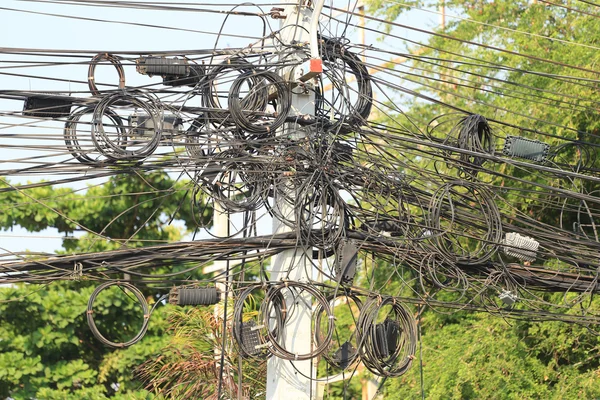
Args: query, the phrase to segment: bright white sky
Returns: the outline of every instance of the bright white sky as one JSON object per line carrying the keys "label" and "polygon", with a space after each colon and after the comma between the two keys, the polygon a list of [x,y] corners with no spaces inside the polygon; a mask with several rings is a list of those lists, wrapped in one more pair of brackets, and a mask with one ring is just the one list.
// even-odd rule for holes
{"label": "bright white sky", "polygon": [[[73,50],[84,50],[98,52],[134,51],[147,54],[160,51],[173,50],[199,49],[210,49],[215,47],[216,35],[199,32],[217,33],[226,15],[201,12],[178,12],[57,4],[51,1],[37,2],[18,0],[3,0],[0,4],[2,46],[13,48],[27,48]],[[87,91],[87,84],[76,83],[87,79],[87,65],[72,66],[34,67],[25,70],[20,68],[14,72],[43,76],[49,72],[65,81],[60,82],[29,78],[14,77],[0,74],[0,90],[66,91]],[[61,240],[57,231],[52,229],[32,234],[17,227],[10,231],[0,231],[0,248],[14,252],[29,250],[51,252],[61,247]],[[230,16],[222,29],[224,34],[262,37],[262,21],[258,18]],[[0,169],[18,167],[13,161],[19,157],[31,157],[31,152],[8,150],[0,145]],[[407,22],[428,30],[436,25],[438,19],[435,15],[414,11],[407,18]],[[160,77],[152,78],[138,74],[132,65],[125,70],[127,86],[142,85],[160,81]],[[390,40],[381,41],[375,34],[367,33],[365,43],[400,51],[405,50],[401,44]],[[98,66],[96,75],[97,81],[117,83],[118,78],[113,66]],[[227,36],[222,36],[217,47],[242,47],[256,40]],[[0,111],[11,112],[22,110],[23,101],[0,100]],[[0,72],[11,72],[10,61],[24,59],[14,55],[0,54]],[[16,133],[35,128],[7,128],[1,124],[11,123],[0,117],[0,133]],[[40,180],[40,175],[31,177],[7,177],[12,183]],[[356,28],[349,28],[346,37],[354,42],[360,41]],[[419,38],[411,30],[404,29],[393,32],[404,37]],[[326,4],[333,2],[335,6],[342,8],[348,7],[349,1],[326,0]],[[222,10],[231,9],[233,1],[213,1],[212,4],[223,4]],[[68,18],[77,17],[99,20],[120,21],[124,23],[112,23]],[[37,13],[58,14],[67,16],[43,15],[8,9],[25,10]],[[164,29],[129,24],[163,25]],[[258,8],[247,6],[239,10],[257,12]],[[277,27],[280,21],[269,19],[273,27]],[[369,27],[380,28],[375,23],[367,23]],[[262,8],[267,13],[272,6],[268,5]],[[198,8],[217,9],[209,6],[197,6]],[[56,123],[56,129],[62,129],[62,123]],[[83,185],[95,183],[88,181]]]}

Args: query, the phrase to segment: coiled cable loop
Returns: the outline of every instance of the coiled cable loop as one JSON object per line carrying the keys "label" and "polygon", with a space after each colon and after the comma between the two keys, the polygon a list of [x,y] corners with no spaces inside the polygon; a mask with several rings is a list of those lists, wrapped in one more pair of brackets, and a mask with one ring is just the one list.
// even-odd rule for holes
{"label": "coiled cable loop", "polygon": [[[131,284],[126,282],[112,281],[114,282],[107,282],[100,285],[94,290],[88,302],[86,315],[88,324],[93,335],[102,343],[107,346],[118,348],[122,348],[130,346],[140,341],[147,331],[151,311],[143,294],[140,290]],[[142,308],[143,312],[143,323],[138,333],[133,338],[126,342],[114,342],[107,339],[101,334],[97,327],[93,317],[93,308],[95,300],[101,292],[112,286],[117,286],[122,289],[127,289],[134,294]]]}

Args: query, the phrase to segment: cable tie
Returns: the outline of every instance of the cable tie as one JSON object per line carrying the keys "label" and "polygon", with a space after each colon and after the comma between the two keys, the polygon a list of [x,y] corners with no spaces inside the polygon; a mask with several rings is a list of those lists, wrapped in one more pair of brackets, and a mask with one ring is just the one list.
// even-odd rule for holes
{"label": "cable tie", "polygon": [[299,360],[298,359],[298,353],[295,353],[295,361]]}
{"label": "cable tie", "polygon": [[251,331],[255,331],[261,329],[265,327],[265,325],[259,325],[251,327],[250,328]]}
{"label": "cable tie", "polygon": [[143,318],[145,319],[149,319],[150,317],[150,315],[148,314],[144,314]]}
{"label": "cable tie", "polygon": [[89,310],[87,310],[86,314],[90,315],[93,314],[93,310],[91,309]]}

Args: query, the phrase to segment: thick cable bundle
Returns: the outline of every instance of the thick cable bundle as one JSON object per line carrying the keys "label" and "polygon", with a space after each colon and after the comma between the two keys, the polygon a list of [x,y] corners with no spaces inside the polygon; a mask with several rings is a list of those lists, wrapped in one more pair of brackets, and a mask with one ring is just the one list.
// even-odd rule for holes
{"label": "thick cable bundle", "polygon": [[[101,284],[93,292],[88,302],[86,315],[89,327],[95,337],[103,344],[111,347],[122,348],[130,346],[140,341],[147,331],[150,315],[150,310],[147,302],[142,292],[137,288],[131,284],[126,282],[113,281]],[[112,286],[117,286],[121,288],[127,289],[133,293],[143,309],[143,323],[138,333],[131,339],[129,341],[120,343],[111,341],[105,338],[98,330],[93,317],[93,305],[100,292]]]}
{"label": "thick cable bundle", "polygon": [[118,73],[119,77],[119,82],[118,89],[125,89],[125,74],[123,66],[118,57],[108,53],[100,53],[93,57],[90,63],[88,71],[88,83],[89,89],[92,95],[97,96],[102,94],[97,87],[95,80],[95,71],[96,67],[99,63],[103,61],[107,61],[111,63],[116,69]]}
{"label": "thick cable bundle", "polygon": [[[291,94],[288,84],[276,73],[269,71],[249,71],[236,78],[229,91],[229,110],[234,123],[240,128],[253,135],[274,135],[276,130],[285,122],[291,107]],[[271,116],[267,113],[261,115],[270,96],[277,100],[277,108]],[[249,84],[250,92],[240,100],[241,89],[244,83]],[[269,119],[272,115],[273,120]]]}
{"label": "thick cable bundle", "polygon": [[[94,109],[92,125],[92,139],[97,150],[104,154],[108,158],[117,161],[137,161],[148,157],[154,152],[160,143],[162,132],[162,110],[158,100],[146,93],[138,91],[134,92],[119,92],[104,96]],[[102,121],[103,116],[117,113],[117,109],[131,110],[131,108],[139,109],[151,119],[153,128],[149,138],[145,137],[148,129],[143,128],[143,134],[138,137],[134,134],[128,136],[125,145],[120,135],[111,134],[106,131]]]}
{"label": "thick cable bundle", "polygon": [[494,253],[502,240],[502,224],[499,210],[490,193],[484,186],[464,181],[453,181],[443,185],[432,195],[429,206],[427,224],[431,232],[432,242],[437,250],[451,262],[471,265],[480,264],[488,260]]}
{"label": "thick cable bundle", "polygon": [[[330,344],[334,329],[334,317],[329,302],[321,292],[315,286],[299,282],[286,282],[273,287],[269,290],[264,300],[264,306],[262,311],[263,321],[267,324],[270,319],[272,314],[278,312],[276,307],[279,307],[278,298],[288,299],[284,291],[288,292],[292,299],[292,301],[285,300],[289,308],[285,311],[290,315],[294,313],[293,304],[299,301],[312,303],[311,297],[322,307],[323,311],[327,317],[326,328],[326,333],[321,337],[322,341],[315,347],[307,353],[300,354],[291,352],[278,342],[282,339],[273,333],[275,331],[268,330],[268,338],[271,345],[270,350],[275,356],[289,360],[306,360],[311,359],[321,354],[327,349]],[[276,321],[277,332],[281,332],[284,328],[286,321]]]}
{"label": "thick cable bundle", "polygon": [[[91,107],[85,107],[77,110],[71,114],[65,124],[63,135],[66,146],[68,150],[73,156],[77,160],[84,164],[95,164],[100,163],[106,160],[102,152],[96,156],[91,153],[97,148],[93,144],[91,130],[91,125],[90,123],[89,139],[83,139],[79,137],[77,128],[82,117],[87,114],[93,114],[95,108]],[[127,132],[124,126],[123,121],[118,115],[108,108],[103,115],[112,122],[113,127],[117,130],[116,139],[117,146],[125,146],[127,138]],[[86,146],[81,144],[86,142],[90,144]]]}
{"label": "thick cable bundle", "polygon": [[[398,377],[405,373],[411,366],[416,351],[417,335],[416,322],[412,314],[407,310],[393,297],[372,297],[366,302],[361,311],[357,324],[357,338],[361,360],[368,369],[376,375],[390,377]],[[384,309],[388,311],[384,321],[380,322],[380,315]]]}

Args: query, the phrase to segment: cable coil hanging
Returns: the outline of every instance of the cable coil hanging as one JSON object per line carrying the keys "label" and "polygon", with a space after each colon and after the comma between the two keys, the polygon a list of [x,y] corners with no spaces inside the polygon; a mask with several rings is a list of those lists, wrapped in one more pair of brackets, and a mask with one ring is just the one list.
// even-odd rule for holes
{"label": "cable coil hanging", "polygon": [[[149,320],[151,313],[147,302],[142,292],[132,284],[125,282],[113,281],[101,284],[94,290],[88,302],[86,314],[88,324],[93,335],[102,343],[107,346],[118,348],[128,347],[140,341],[145,334],[148,328]],[[140,329],[136,335],[133,338],[126,342],[114,342],[107,339],[101,334],[97,327],[93,317],[93,309],[95,300],[102,291],[112,286],[116,286],[127,289],[132,292],[142,307],[144,320]]]}

